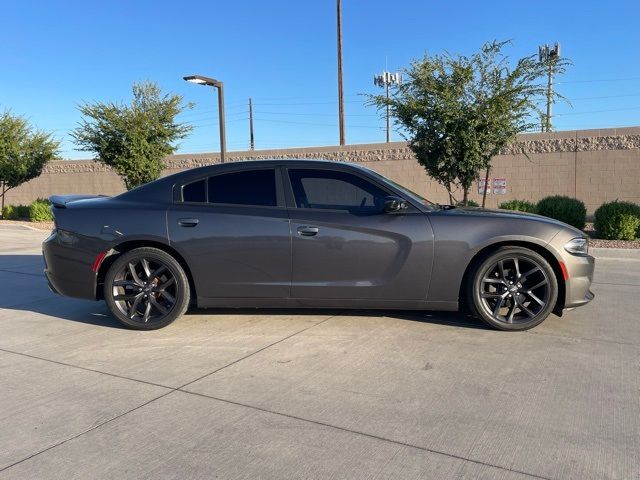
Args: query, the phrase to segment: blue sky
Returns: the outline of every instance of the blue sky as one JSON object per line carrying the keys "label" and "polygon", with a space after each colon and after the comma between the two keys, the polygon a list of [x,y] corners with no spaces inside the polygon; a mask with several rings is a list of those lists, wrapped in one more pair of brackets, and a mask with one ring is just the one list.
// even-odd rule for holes
{"label": "blue sky", "polygon": [[[23,0],[3,3],[0,24],[0,106],[27,117],[39,128],[50,130],[61,140],[64,158],[88,158],[86,153],[75,151],[66,133],[80,121],[77,105],[83,101],[129,100],[131,83],[147,79],[156,80],[164,90],[179,93],[197,106],[180,118],[194,124],[196,130],[180,144],[180,153],[218,150],[215,91],[184,82],[181,77],[195,72],[224,80],[226,93],[228,150],[243,150],[249,146],[247,98],[254,97],[256,148],[326,145],[338,144],[336,66],[335,0],[205,1],[45,1]],[[343,0],[343,22],[345,105],[348,143],[384,141],[383,121],[372,107],[366,107],[361,94],[376,91],[371,78],[388,64],[390,70],[400,69],[427,52],[471,53],[487,40],[513,39],[509,54],[514,58],[536,53],[538,44],[561,41],[563,54],[575,63],[557,85],[560,92],[573,101],[573,106],[557,105],[555,127],[561,129],[640,125],[640,4],[636,1],[505,1],[443,2],[411,0]]]}

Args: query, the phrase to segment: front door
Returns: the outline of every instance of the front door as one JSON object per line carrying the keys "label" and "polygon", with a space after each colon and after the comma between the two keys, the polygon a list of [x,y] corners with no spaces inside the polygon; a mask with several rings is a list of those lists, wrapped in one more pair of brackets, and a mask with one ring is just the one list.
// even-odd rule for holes
{"label": "front door", "polygon": [[228,297],[243,298],[286,298],[290,295],[291,247],[289,222],[283,197],[280,176],[276,177],[274,168],[230,172],[196,180],[182,186],[181,201],[174,203],[167,214],[170,243],[184,256],[192,271],[198,296],[202,300]]}
{"label": "front door", "polygon": [[291,297],[301,299],[363,299],[381,303],[397,301],[426,301],[432,260],[433,234],[428,218],[417,209],[411,206],[401,214],[385,213],[383,209],[384,199],[392,193],[366,176],[347,171],[318,168],[288,168],[285,177],[289,182],[294,205],[289,209],[292,237],[292,282]]}

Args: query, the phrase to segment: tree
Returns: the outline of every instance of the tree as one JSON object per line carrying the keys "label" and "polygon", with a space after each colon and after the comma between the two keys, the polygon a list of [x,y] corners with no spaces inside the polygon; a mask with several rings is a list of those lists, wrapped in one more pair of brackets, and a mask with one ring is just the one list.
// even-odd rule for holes
{"label": "tree", "polygon": [[501,149],[514,140],[517,134],[534,128],[541,112],[536,102],[547,92],[540,80],[546,73],[546,67],[533,56],[522,58],[512,67],[502,49],[508,42],[494,42],[484,44],[480,51],[469,57],[449,54],[426,56],[421,60],[413,62],[405,72],[406,79],[389,99],[381,95],[369,95],[370,103],[381,109],[389,105],[396,124],[403,128],[410,147],[429,175],[446,188],[451,203],[455,203],[454,190],[461,188],[463,192],[463,203],[467,206],[469,190],[483,169],[489,172],[491,160]]}
{"label": "tree", "polygon": [[9,111],[4,111],[0,116],[0,190],[1,202],[0,215],[4,209],[6,192],[40,175],[44,166],[50,161],[58,156],[59,143],[51,138],[51,134],[34,130],[24,118],[12,115]]}
{"label": "tree", "polygon": [[70,134],[81,151],[92,152],[97,160],[113,168],[123,180],[128,190],[158,178],[165,166],[164,157],[173,153],[177,147],[174,142],[186,137],[193,126],[176,122],[175,117],[186,108],[191,108],[192,104],[182,105],[182,96],[178,95],[163,94],[157,84],[151,81],[132,85],[133,97],[131,104],[94,102],[82,104],[79,109],[83,116],[82,124]]}

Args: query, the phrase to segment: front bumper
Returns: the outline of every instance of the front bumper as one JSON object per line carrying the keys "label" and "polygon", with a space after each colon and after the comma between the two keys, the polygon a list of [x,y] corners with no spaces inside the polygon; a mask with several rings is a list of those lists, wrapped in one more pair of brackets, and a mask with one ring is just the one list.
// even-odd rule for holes
{"label": "front bumper", "polygon": [[565,282],[565,297],[564,308],[576,308],[589,302],[596,296],[590,289],[592,283],[595,266],[595,258],[590,255],[582,256],[568,255],[564,258],[568,276]]}

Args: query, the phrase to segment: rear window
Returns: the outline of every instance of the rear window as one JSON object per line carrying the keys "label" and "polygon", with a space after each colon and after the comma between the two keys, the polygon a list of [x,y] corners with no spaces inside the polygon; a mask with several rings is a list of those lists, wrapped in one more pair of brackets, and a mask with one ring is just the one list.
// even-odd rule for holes
{"label": "rear window", "polygon": [[207,201],[206,196],[206,180],[204,179],[183,186],[182,191],[182,198],[184,202],[199,202],[203,203]]}
{"label": "rear window", "polygon": [[260,170],[242,171],[218,175],[192,182],[182,186],[182,201],[186,202],[224,204],[231,205],[264,206],[277,206],[276,182],[274,169],[262,169]]}
{"label": "rear window", "polygon": [[264,206],[277,206],[277,201],[275,177],[275,169],[265,169],[263,170],[243,171],[213,176],[208,179],[208,203],[241,205]]}

